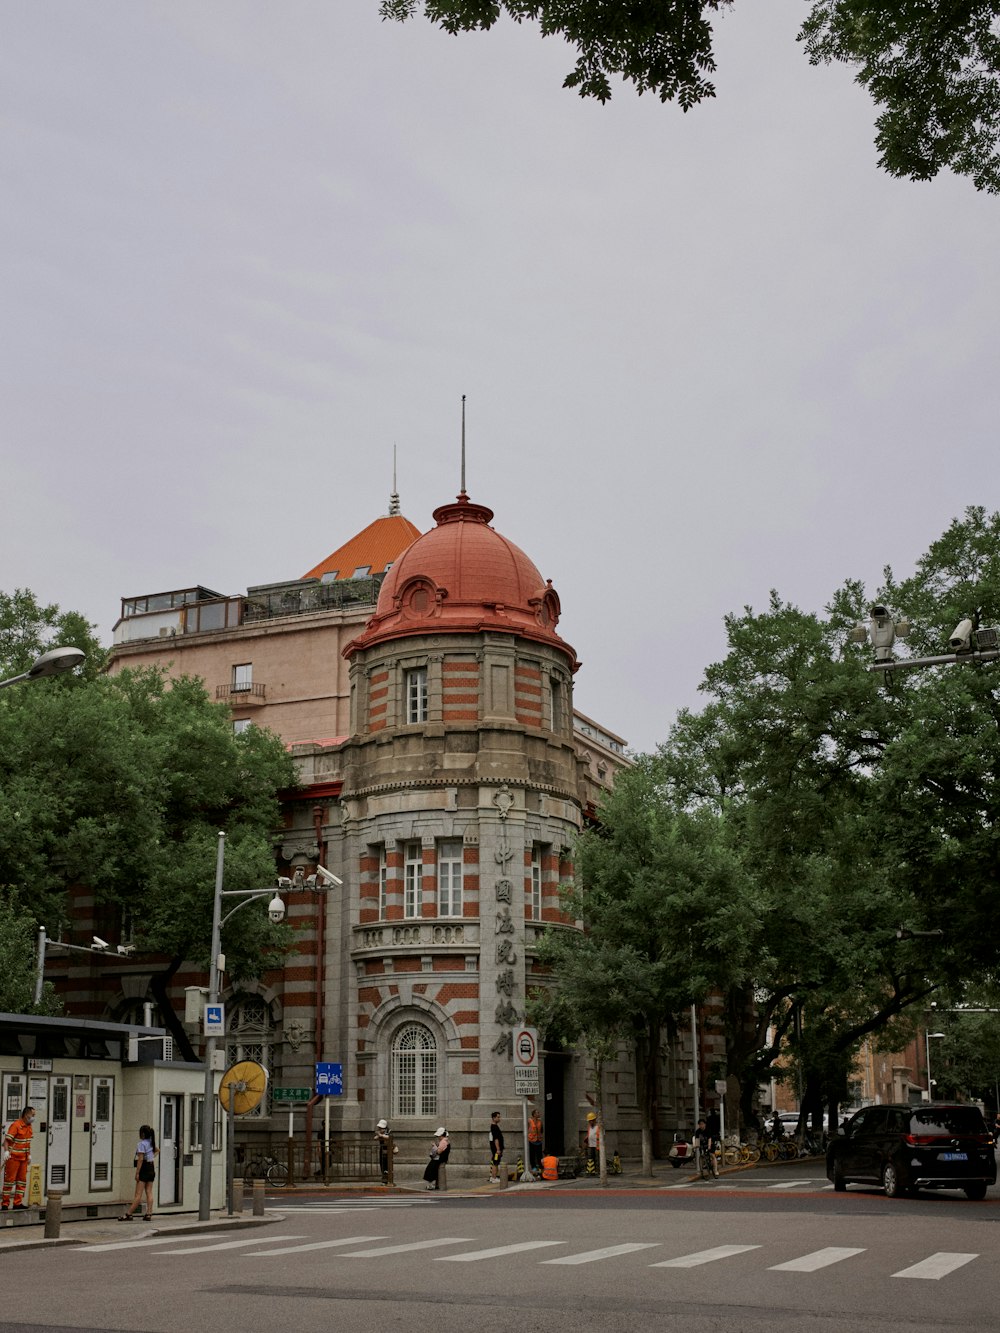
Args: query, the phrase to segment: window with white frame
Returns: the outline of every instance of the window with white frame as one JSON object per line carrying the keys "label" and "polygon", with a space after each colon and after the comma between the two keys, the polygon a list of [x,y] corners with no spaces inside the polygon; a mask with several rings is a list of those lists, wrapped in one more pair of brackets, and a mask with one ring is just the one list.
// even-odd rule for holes
{"label": "window with white frame", "polygon": [[421,1024],[411,1023],[402,1028],[394,1038],[392,1051],[393,1115],[397,1117],[432,1116],[437,1115],[437,1049],[432,1033]]}
{"label": "window with white frame", "polygon": [[234,734],[238,735],[243,733],[249,729],[252,724],[249,719],[234,719],[232,725]]}
{"label": "window with white frame", "polygon": [[248,692],[252,689],[252,663],[233,665],[232,672],[231,689],[233,693]]}
{"label": "window with white frame", "polygon": [[[203,1096],[192,1095],[190,1099],[190,1112],[188,1120],[189,1138],[189,1150],[198,1151],[201,1147],[202,1114]],[[213,1099],[214,1104],[213,1121],[213,1151],[220,1151],[222,1144],[222,1107],[217,1097]]]}
{"label": "window with white frame", "polygon": [[421,913],[422,887],[422,847],[418,840],[404,844],[404,918],[418,918]]}
{"label": "window with white frame", "polygon": [[407,723],[422,723],[428,720],[428,699],[427,668],[421,667],[405,671],[405,715]]}
{"label": "window with white frame", "polygon": [[380,919],[385,919],[387,911],[387,893],[388,875],[387,852],[384,842],[379,849],[379,906],[378,910]]}
{"label": "window with white frame", "polygon": [[461,839],[442,840],[438,845],[437,862],[438,915],[444,917],[451,916],[460,917],[462,913],[463,867],[463,844]]}
{"label": "window with white frame", "polygon": [[534,843],[532,849],[530,872],[530,915],[533,920],[540,921],[542,908],[542,850],[540,844]]}
{"label": "window with white frame", "polygon": [[[273,1074],[272,1055],[275,1036],[273,1021],[269,1005],[259,996],[251,996],[243,999],[232,1009],[227,1036],[226,1058],[228,1067],[243,1061],[254,1061]],[[268,1099],[266,1094],[255,1109],[244,1114],[248,1116],[262,1117],[269,1114]]]}

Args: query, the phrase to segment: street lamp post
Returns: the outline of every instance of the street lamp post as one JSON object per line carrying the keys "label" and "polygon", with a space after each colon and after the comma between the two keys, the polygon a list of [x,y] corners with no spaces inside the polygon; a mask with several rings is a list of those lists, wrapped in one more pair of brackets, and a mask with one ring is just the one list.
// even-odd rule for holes
{"label": "street lamp post", "polygon": [[65,646],[52,649],[40,655],[27,671],[13,677],[0,681],[0,688],[69,672],[85,660],[85,653],[79,648]]}
{"label": "street lamp post", "polygon": [[928,1101],[934,1101],[933,1088],[933,1081],[931,1077],[930,1066],[930,1040],[944,1038],[946,1034],[943,1032],[931,1032],[925,1029],[925,1038],[926,1068],[928,1087]]}
{"label": "street lamp post", "polygon": [[[285,916],[285,904],[278,891],[273,888],[223,891],[222,887],[225,841],[225,832],[219,832],[218,842],[209,973],[209,992],[208,1005],[218,1005],[221,973],[225,971],[225,957],[221,952],[221,928],[239,910],[250,902],[270,896],[268,915],[272,922],[279,923]],[[214,1067],[217,1042],[215,1033],[205,1036],[205,1078],[203,1102],[201,1110],[201,1162],[199,1196],[199,1221],[206,1221],[210,1219],[212,1149],[214,1116]],[[338,878],[320,868],[318,874],[302,882],[319,891],[328,883],[341,884]],[[226,915],[222,917],[222,899],[230,897],[242,899]],[[292,888],[292,880],[279,880],[279,888]]]}
{"label": "street lamp post", "polygon": [[[269,918],[276,923],[282,920],[285,913],[284,902],[274,889],[240,890],[222,891],[225,839],[225,832],[219,832],[214,896],[210,962],[209,967],[209,1005],[217,1005],[219,995],[219,977],[225,966],[225,959],[221,952],[221,927],[232,915],[250,902],[272,895],[268,910]],[[201,1110],[201,1163],[199,1197],[199,1221],[206,1221],[210,1219],[214,1108],[214,1068],[217,1039],[214,1033],[206,1035],[204,1055],[205,1061],[205,1078],[203,1102]],[[223,897],[237,897],[243,899],[222,918],[222,901]]]}

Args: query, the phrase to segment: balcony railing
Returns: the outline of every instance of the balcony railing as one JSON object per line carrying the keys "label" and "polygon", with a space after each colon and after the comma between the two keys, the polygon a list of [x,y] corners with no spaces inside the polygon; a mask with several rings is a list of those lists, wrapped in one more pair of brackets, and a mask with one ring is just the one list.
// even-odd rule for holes
{"label": "balcony railing", "polygon": [[216,690],[216,700],[226,702],[235,707],[244,706],[257,706],[265,703],[265,685],[261,683],[231,684],[217,685]]}

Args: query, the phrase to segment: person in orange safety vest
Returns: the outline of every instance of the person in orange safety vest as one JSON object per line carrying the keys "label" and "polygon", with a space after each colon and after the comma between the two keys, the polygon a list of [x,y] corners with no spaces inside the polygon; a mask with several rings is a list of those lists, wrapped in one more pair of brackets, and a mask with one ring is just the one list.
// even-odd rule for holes
{"label": "person in orange safety vest", "polygon": [[26,1187],[35,1112],[34,1107],[26,1106],[22,1111],[19,1119],[13,1122],[4,1136],[3,1147],[10,1153],[5,1163],[2,1197],[2,1210],[6,1211],[12,1206],[15,1210],[26,1208],[23,1199]]}
{"label": "person in orange safety vest", "polygon": [[535,1106],[531,1112],[528,1125],[527,1136],[529,1160],[529,1169],[536,1177],[542,1175],[543,1135],[543,1123],[539,1109]]}

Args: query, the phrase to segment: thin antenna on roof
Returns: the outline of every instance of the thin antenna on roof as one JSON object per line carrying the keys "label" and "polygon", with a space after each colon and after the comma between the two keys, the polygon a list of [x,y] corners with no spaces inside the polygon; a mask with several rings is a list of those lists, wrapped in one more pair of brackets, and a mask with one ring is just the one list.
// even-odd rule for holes
{"label": "thin antenna on roof", "polygon": [[396,445],[394,442],[393,449],[393,489],[390,498],[389,516],[400,516],[400,510],[399,497],[397,487],[396,464]]}
{"label": "thin antenna on roof", "polygon": [[465,410],[466,396],[464,393],[461,400],[462,404],[461,435],[461,494],[466,495],[466,443],[465,420]]}

